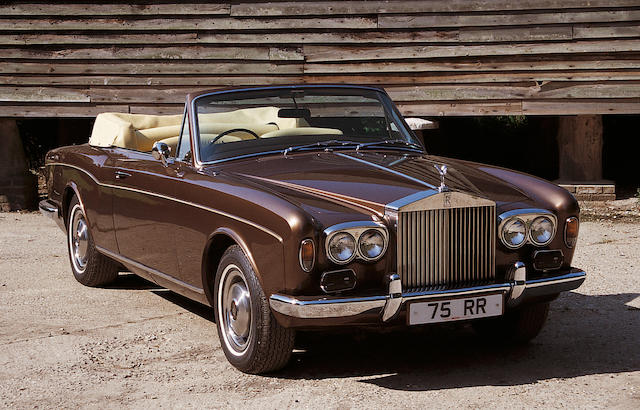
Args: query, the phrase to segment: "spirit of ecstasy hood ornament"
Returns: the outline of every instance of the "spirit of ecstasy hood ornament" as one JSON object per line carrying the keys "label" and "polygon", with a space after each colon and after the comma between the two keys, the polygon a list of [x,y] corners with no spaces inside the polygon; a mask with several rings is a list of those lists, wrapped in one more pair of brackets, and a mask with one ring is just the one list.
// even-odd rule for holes
{"label": "spirit of ecstasy hood ornament", "polygon": [[434,164],[434,166],[437,170],[440,175],[441,182],[439,187],[438,188],[438,192],[444,192],[449,191],[449,189],[446,185],[445,182],[445,178],[448,169],[446,165],[442,164],[443,165],[438,165]]}

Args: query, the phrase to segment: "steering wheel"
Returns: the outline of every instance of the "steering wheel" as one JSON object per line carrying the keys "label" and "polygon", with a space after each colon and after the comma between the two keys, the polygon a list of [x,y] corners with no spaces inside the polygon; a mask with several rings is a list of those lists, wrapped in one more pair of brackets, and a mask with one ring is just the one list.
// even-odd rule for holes
{"label": "steering wheel", "polygon": [[237,128],[233,129],[227,130],[217,135],[209,144],[213,144],[221,138],[229,134],[236,132],[242,132],[246,133],[250,135],[256,139],[260,138],[256,133],[251,130],[243,128]]}

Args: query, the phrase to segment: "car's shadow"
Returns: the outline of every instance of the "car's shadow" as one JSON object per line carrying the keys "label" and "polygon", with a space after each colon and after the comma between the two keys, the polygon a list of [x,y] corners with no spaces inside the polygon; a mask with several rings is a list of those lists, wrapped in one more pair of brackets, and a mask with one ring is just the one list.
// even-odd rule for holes
{"label": "car's shadow", "polygon": [[[540,380],[571,378],[594,374],[613,374],[640,370],[640,312],[637,293],[592,296],[569,292],[553,302],[548,322],[540,335],[526,346],[508,346],[496,345],[480,338],[465,324],[430,326],[386,333],[358,331],[340,332],[305,332],[298,335],[295,351],[289,365],[283,370],[267,376],[289,379],[315,379],[357,377],[363,382],[391,389],[419,391],[490,385],[519,385],[535,383]],[[153,290],[153,293],[214,323],[213,309],[166,290]]]}

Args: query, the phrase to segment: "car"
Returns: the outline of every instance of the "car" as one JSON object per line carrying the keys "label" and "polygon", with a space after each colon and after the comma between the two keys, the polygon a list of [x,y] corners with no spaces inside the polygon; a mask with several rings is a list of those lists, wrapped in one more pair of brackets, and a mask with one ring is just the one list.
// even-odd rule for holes
{"label": "car", "polygon": [[[496,343],[525,342],[538,335],[546,319],[550,302],[564,291],[575,289],[585,281],[585,272],[571,265],[579,230],[579,205],[569,192],[534,176],[502,168],[429,154],[383,89],[356,85],[292,85],[203,91],[187,95],[184,115],[98,114],[88,144],[57,148],[46,154],[48,197],[39,204],[42,213],[53,218],[66,234],[71,268],[76,279],[86,286],[104,286],[116,280],[121,271],[130,271],[186,297],[213,307],[218,334],[228,362],[243,372],[257,374],[283,369],[291,356],[297,331],[367,328],[393,329],[465,320],[484,337]],[[517,155],[545,155],[537,153],[513,152]]]}

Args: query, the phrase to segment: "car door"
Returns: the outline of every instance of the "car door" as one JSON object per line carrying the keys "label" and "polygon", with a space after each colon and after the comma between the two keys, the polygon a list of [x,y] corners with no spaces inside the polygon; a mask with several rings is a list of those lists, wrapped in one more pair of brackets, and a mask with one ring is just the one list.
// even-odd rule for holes
{"label": "car door", "polygon": [[164,166],[161,161],[155,159],[150,153],[146,153],[117,148],[113,163],[114,173],[113,208],[114,225],[119,252],[124,257],[161,273],[178,278],[179,274],[177,265],[176,250],[173,234],[179,222],[180,203],[175,200],[174,193],[181,179],[174,166]]}

